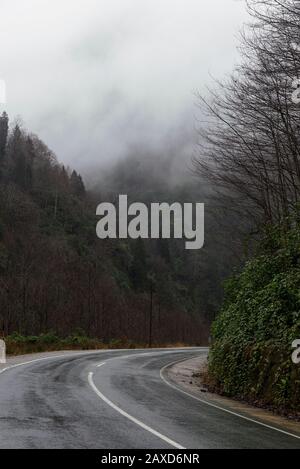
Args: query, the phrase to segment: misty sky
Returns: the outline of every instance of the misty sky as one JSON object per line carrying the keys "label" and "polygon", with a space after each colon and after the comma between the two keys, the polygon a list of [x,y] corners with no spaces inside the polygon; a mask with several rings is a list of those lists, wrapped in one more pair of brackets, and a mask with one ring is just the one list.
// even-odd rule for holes
{"label": "misty sky", "polygon": [[195,101],[193,93],[211,82],[210,75],[220,77],[229,72],[237,59],[236,45],[238,32],[244,22],[248,20],[243,0],[0,0],[0,79],[7,81],[7,110],[12,118],[20,114],[29,130],[37,133],[58,156],[59,160],[80,170],[124,156],[134,147],[163,148],[166,144],[172,146],[180,134],[188,140],[194,129]]}

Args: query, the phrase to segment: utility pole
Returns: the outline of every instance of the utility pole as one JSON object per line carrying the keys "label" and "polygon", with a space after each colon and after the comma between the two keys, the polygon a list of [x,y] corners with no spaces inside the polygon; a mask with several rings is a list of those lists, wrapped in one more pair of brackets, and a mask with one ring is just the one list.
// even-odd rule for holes
{"label": "utility pole", "polygon": [[150,281],[150,308],[149,327],[149,348],[153,347],[152,346],[152,339],[153,321],[153,280],[151,276]]}
{"label": "utility pole", "polygon": [[57,215],[58,203],[58,192],[56,188],[55,197],[54,213],[54,217],[56,220]]}

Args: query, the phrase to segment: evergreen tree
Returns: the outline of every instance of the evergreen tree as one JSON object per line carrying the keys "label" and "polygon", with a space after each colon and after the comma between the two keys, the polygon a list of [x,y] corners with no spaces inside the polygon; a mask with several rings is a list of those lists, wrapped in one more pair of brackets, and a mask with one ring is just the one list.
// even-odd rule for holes
{"label": "evergreen tree", "polygon": [[74,194],[79,197],[83,197],[85,194],[85,187],[81,176],[74,170],[71,175],[70,181],[71,187],[71,189]]}
{"label": "evergreen tree", "polygon": [[33,156],[34,150],[32,142],[30,138],[24,136],[19,126],[20,125],[16,125],[13,131],[10,143],[9,152],[9,170],[10,176],[14,183],[24,190],[29,190],[32,186],[32,168]]}
{"label": "evergreen tree", "polygon": [[5,155],[7,142],[8,136],[9,123],[9,119],[7,114],[8,113],[4,112],[3,113],[0,117],[0,165],[2,166]]}

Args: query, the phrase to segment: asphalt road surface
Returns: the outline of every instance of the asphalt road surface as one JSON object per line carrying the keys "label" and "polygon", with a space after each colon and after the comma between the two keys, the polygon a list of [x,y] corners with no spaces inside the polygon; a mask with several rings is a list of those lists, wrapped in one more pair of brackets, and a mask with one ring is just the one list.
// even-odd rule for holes
{"label": "asphalt road surface", "polygon": [[206,349],[178,349],[174,350],[122,351],[105,351],[53,357],[27,362],[0,372],[0,448],[44,448],[159,449],[246,448],[300,448],[300,438],[240,417],[209,405],[169,385],[163,378],[162,368],[173,362],[207,353]]}

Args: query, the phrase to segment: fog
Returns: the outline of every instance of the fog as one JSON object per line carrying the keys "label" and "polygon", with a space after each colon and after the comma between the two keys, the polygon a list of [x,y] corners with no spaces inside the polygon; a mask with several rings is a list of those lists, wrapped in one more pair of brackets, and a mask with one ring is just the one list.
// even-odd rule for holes
{"label": "fog", "polygon": [[0,0],[0,79],[5,80],[7,89],[7,103],[5,107],[11,117],[21,116],[27,128],[39,135],[58,156],[59,160],[87,174],[93,169],[128,155],[132,148],[148,148],[156,153],[179,145],[181,155],[189,155],[195,142],[194,119],[196,110],[194,92],[205,90],[205,86],[211,83],[211,76],[220,78],[231,71],[237,57],[238,32],[247,18],[244,1],[230,0],[23,0]]}

